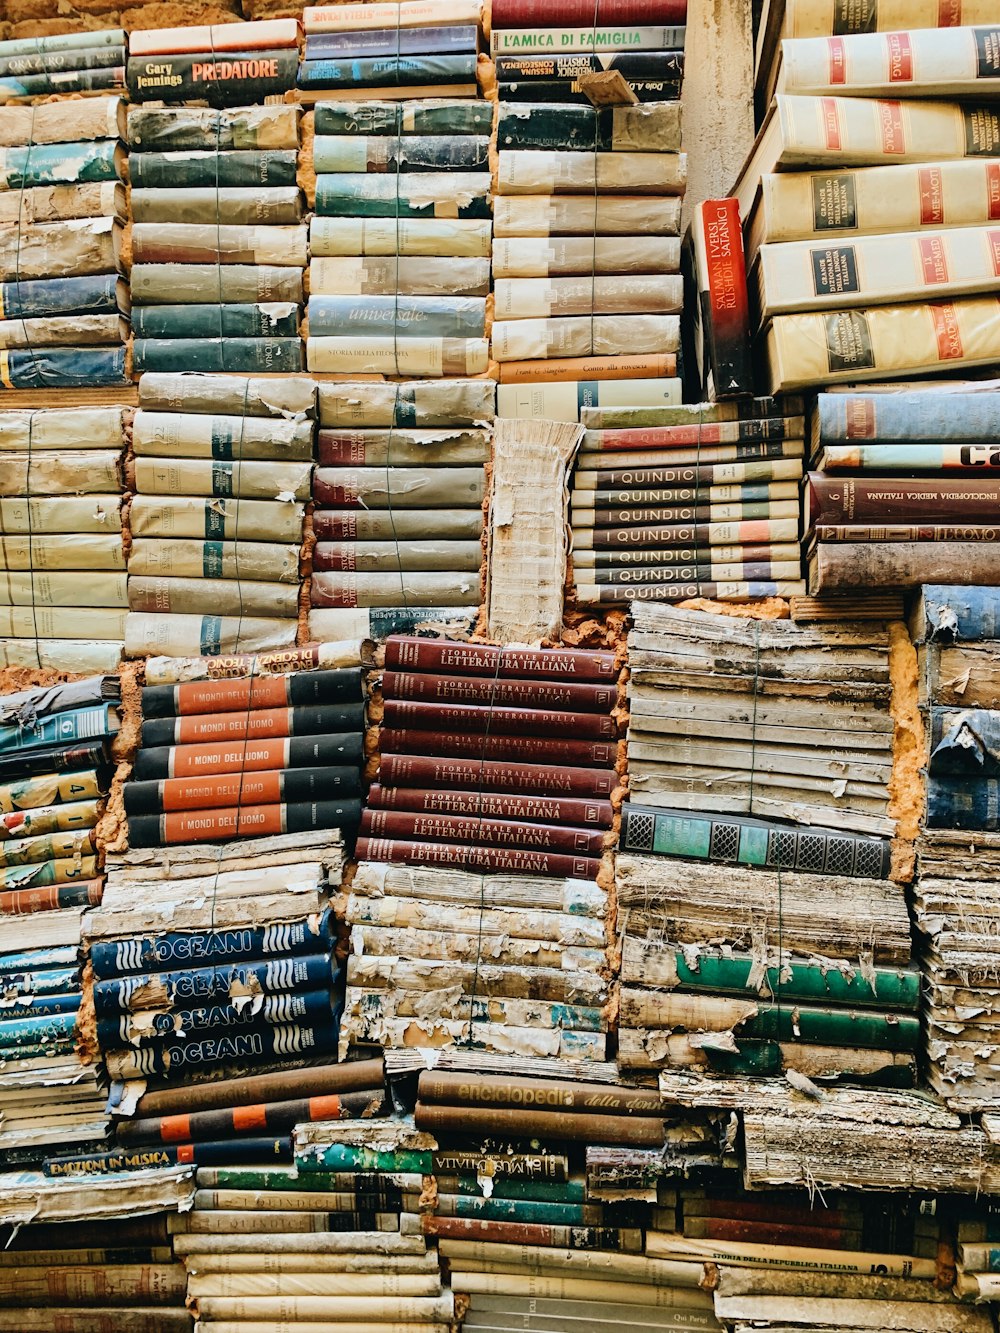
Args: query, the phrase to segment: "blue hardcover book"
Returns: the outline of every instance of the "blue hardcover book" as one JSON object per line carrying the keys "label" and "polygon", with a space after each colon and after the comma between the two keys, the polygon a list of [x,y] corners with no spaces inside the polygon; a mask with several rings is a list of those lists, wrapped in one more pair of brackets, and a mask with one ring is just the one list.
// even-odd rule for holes
{"label": "blue hardcover book", "polygon": [[114,313],[123,307],[121,299],[127,291],[126,282],[117,274],[101,274],[87,276],[44,279],[7,281],[0,284],[0,310],[4,319],[37,318],[67,315]]}
{"label": "blue hardcover book", "polygon": [[[27,997],[64,997],[78,995],[80,988],[79,969],[74,965],[65,967],[41,967],[37,970],[8,973],[2,973],[3,979],[2,986],[6,994]],[[18,955],[23,959],[25,955]]]}
{"label": "blue hardcover book", "polygon": [[443,173],[388,177],[361,173],[350,173],[317,176],[316,185],[316,213],[322,216],[349,217],[434,218],[439,199],[448,198],[454,209],[453,216],[460,218],[488,218],[492,216],[491,201],[492,178],[489,173]]}
{"label": "blue hardcover book", "polygon": [[116,1017],[120,1013],[149,1007],[151,992],[155,994],[157,1004],[172,1008],[188,1004],[229,998],[233,993],[270,995],[330,989],[337,971],[329,953],[320,952],[310,955],[142,975],[96,982],[93,991],[96,1016],[100,1019]]}
{"label": "blue hardcover book", "polygon": [[98,941],[91,946],[91,961],[96,979],[105,979],[139,972],[171,970],[182,964],[229,963],[244,960],[264,960],[277,956],[315,954],[318,950],[331,948],[332,915],[327,909],[317,923],[310,919],[261,927],[240,927],[215,931],[181,932],[171,931],[119,941]]}
{"label": "blue hardcover book", "polygon": [[476,84],[477,54],[471,53],[458,55],[391,56],[363,59],[305,59],[298,67],[298,87],[310,89],[335,88],[393,87],[440,85],[444,96],[449,84]]}
{"label": "blue hardcover book", "polygon": [[89,183],[116,180],[120,175],[119,165],[125,156],[116,139],[82,142],[28,145],[5,148],[0,167],[0,190],[19,190],[36,186],[66,183]]}
{"label": "blue hardcover book", "polygon": [[314,132],[316,137],[328,136],[431,135],[491,135],[494,108],[490,102],[453,98],[423,102],[354,101],[319,101],[314,110]]}
{"label": "blue hardcover book", "polygon": [[102,47],[124,46],[126,38],[125,31],[121,28],[15,39],[0,42],[0,57],[29,54],[45,54],[49,52]]}
{"label": "blue hardcover book", "polygon": [[812,426],[813,447],[827,443],[886,442],[927,442],[940,443],[993,442],[1000,437],[1000,394],[936,392],[931,387],[925,392],[878,394],[845,394],[823,393],[818,396]]}
{"label": "blue hardcover book", "polygon": [[304,351],[302,341],[297,337],[254,337],[136,338],[133,343],[133,368],[136,373],[154,372],[169,373],[193,372],[208,373],[295,373],[304,369]]}
{"label": "blue hardcover book", "polygon": [[118,714],[115,704],[100,704],[35,718],[33,721],[0,726],[0,753],[50,744],[61,744],[110,736],[118,730]]}
{"label": "blue hardcover book", "polygon": [[1000,638],[1000,588],[994,587],[927,584],[922,586],[910,618],[911,636],[916,643],[931,642],[948,644],[963,641],[979,641]]}
{"label": "blue hardcover book", "polygon": [[265,997],[259,1011],[249,1004],[239,1007],[225,1002],[167,1012],[153,1012],[151,1027],[136,1035],[131,1015],[125,1014],[97,1021],[97,1039],[102,1050],[115,1049],[123,1046],[162,1043],[181,1030],[185,1035],[236,1031],[287,1026],[322,1028],[332,1020],[333,999],[329,989],[299,994],[278,994]]}
{"label": "blue hardcover book", "polygon": [[966,776],[929,776],[927,784],[927,797],[926,826],[930,828],[943,828],[976,831],[1000,831],[1000,780],[992,776],[973,780]]}
{"label": "blue hardcover book", "polygon": [[308,304],[309,336],[363,336],[382,335],[408,337],[475,338],[485,336],[485,299],[469,297],[387,296],[311,296]]}
{"label": "blue hardcover book", "polygon": [[73,1045],[77,1018],[76,1010],[65,1012],[0,1022],[0,1049],[4,1059],[17,1058],[22,1054],[49,1046]]}
{"label": "blue hardcover book", "polygon": [[232,1063],[249,1067],[258,1061],[289,1057],[321,1055],[337,1049],[338,1023],[335,1013],[328,1025],[317,1029],[294,1026],[263,1028],[245,1032],[225,1032],[191,1040],[178,1039],[140,1048],[130,1047],[106,1053],[106,1066],[115,1079],[141,1078],[153,1075],[177,1075],[189,1070],[199,1070]]}
{"label": "blue hardcover book", "polygon": [[0,352],[0,385],[6,389],[81,388],[112,386],[129,383],[125,372],[125,346],[111,348],[61,347],[17,349]]}
{"label": "blue hardcover book", "polygon": [[8,1005],[1,1011],[5,1020],[40,1018],[56,1015],[73,1015],[78,1011],[82,997],[77,989],[76,993],[66,994],[29,996],[24,1003],[19,1002]]}
{"label": "blue hardcover book", "polygon": [[76,946],[60,946],[49,948],[30,949],[19,953],[0,954],[0,974],[5,988],[17,986],[22,976],[29,978],[35,975],[42,975],[45,969],[72,970],[75,976],[78,962],[78,950]]}
{"label": "blue hardcover book", "polygon": [[382,57],[400,55],[462,53],[477,52],[478,28],[473,24],[410,28],[402,28],[311,34],[305,38],[304,60]]}
{"label": "blue hardcover book", "polygon": [[963,774],[975,777],[987,777],[1000,775],[1000,711],[984,709],[961,709],[933,707],[930,711],[930,752],[929,772],[934,775]]}
{"label": "blue hardcover book", "polygon": [[[126,83],[124,63],[109,68],[60,70],[43,73],[14,76],[0,76],[0,101],[21,98],[83,92],[124,90]],[[123,62],[126,54],[122,47],[120,54]]]}

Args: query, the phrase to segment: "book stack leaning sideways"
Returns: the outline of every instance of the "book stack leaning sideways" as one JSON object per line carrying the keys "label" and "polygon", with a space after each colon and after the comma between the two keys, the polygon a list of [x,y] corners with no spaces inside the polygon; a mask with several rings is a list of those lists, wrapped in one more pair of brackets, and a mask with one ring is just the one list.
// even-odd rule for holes
{"label": "book stack leaning sideways", "polygon": [[615,717],[618,672],[613,653],[576,650],[513,650],[427,639],[393,637],[387,641],[378,781],[369,794],[356,851],[360,862],[345,909],[354,945],[349,963],[342,1046],[451,1046],[460,1042],[480,1049],[596,1061],[605,1057],[607,911],[604,854],[610,839],[619,745]]}
{"label": "book stack leaning sideways", "polygon": [[0,107],[0,389],[88,388],[125,383],[128,299],[121,245],[125,207],[125,104],[116,96]]}
{"label": "book stack leaning sideways", "polygon": [[125,87],[126,35],[123,29],[103,29],[95,31],[68,32],[0,41],[0,103],[63,94],[118,90]]}
{"label": "book stack leaning sideways", "polygon": [[268,97],[279,97],[294,88],[298,64],[299,23],[293,17],[254,22],[209,24],[139,30],[130,33],[127,84],[131,102],[206,103],[213,107],[231,107],[264,101]]}
{"label": "book stack leaning sideways", "polygon": [[129,127],[135,149],[130,165],[134,368],[137,372],[224,371],[276,373],[303,369],[303,352],[299,330],[308,242],[296,172],[300,111],[294,106],[251,106],[228,109],[141,106],[130,108]]}
{"label": "book stack leaning sideways", "polygon": [[0,558],[0,662],[6,666],[51,668],[73,672],[113,671],[121,657],[128,607],[122,528],[122,462],[126,442],[122,407],[77,407],[0,412],[0,525],[4,534]]}
{"label": "book stack leaning sideways", "polygon": [[918,879],[914,901],[916,923],[920,934],[927,1034],[928,1076],[932,1087],[958,1112],[990,1110],[1000,1078],[1000,1056],[993,1040],[993,1016],[1000,1007],[1000,983],[994,958],[993,928],[1000,847],[998,736],[1000,732],[1000,681],[998,671],[1000,593],[995,587],[923,585],[909,622],[917,650],[920,698],[929,752],[926,817],[917,844]]}
{"label": "book stack leaning sideways", "polygon": [[4,1111],[0,1134],[0,1161],[7,1166],[36,1166],[50,1154],[91,1148],[103,1140],[107,1124],[99,1081],[92,1025],[83,1005],[80,944],[82,921],[88,907],[101,903],[104,877],[97,833],[111,779],[111,746],[119,725],[119,678],[98,675],[63,684],[36,687],[0,698],[0,983],[4,997],[0,1035],[3,1064],[0,1080]]}
{"label": "book stack leaning sideways", "polygon": [[468,622],[475,619],[481,600],[483,513],[495,389],[491,380],[444,380],[421,382],[320,384],[319,391],[318,465],[313,476],[313,532],[310,633],[317,640],[381,636],[392,630],[411,631],[418,622]]}
{"label": "book stack leaning sideways", "polygon": [[1000,325],[994,295],[997,278],[996,175],[1000,165],[1000,78],[994,52],[1000,31],[997,25],[854,34],[784,40],[776,96],[735,189],[746,228],[745,244],[762,357],[767,364],[772,392],[811,385],[903,378],[986,365],[1000,360]]}
{"label": "book stack leaning sideways", "polygon": [[298,73],[299,95],[311,100],[435,97],[477,97],[477,68],[482,16],[482,0],[450,0],[446,3],[426,3],[420,0],[383,3],[307,6],[302,14],[306,43]]}
{"label": "book stack leaning sideways", "polygon": [[149,373],[141,377],[127,473],[133,496],[127,520],[131,539],[125,652],[130,656],[211,654],[289,648],[296,642],[304,511],[311,489],[316,384],[308,379]]}
{"label": "book stack leaning sideways", "polygon": [[310,371],[358,374],[441,376],[482,374],[488,365],[487,310],[490,241],[489,158],[493,105],[484,101],[430,101],[317,104],[314,114],[315,217],[311,220],[307,355]]}
{"label": "book stack leaning sideways", "polygon": [[865,588],[905,587],[919,584],[930,568],[942,582],[971,585],[1000,582],[1000,528],[993,525],[1000,505],[1000,456],[996,444],[1000,423],[1000,394],[958,381],[939,388],[931,381],[904,392],[818,394],[812,416],[808,505],[810,516],[807,552],[810,592],[845,592]]}
{"label": "book stack leaning sideways", "polygon": [[802,593],[799,536],[804,423],[801,398],[785,397],[657,407],[585,407],[581,414],[586,428],[573,472],[570,503],[576,600],[582,606],[648,601],[676,601],[703,595],[727,601]]}

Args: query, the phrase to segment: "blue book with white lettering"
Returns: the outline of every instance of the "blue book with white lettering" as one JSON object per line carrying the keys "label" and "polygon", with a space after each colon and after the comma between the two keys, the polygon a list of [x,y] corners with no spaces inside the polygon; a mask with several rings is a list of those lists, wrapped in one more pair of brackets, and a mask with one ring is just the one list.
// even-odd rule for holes
{"label": "blue book with white lettering", "polygon": [[298,68],[298,87],[307,89],[387,87],[439,85],[446,97],[448,85],[476,83],[477,55],[473,50],[467,54],[392,56],[352,59],[305,59]]}
{"label": "blue book with white lettering", "polygon": [[92,990],[97,1019],[113,1018],[121,1013],[149,1008],[151,988],[156,996],[156,1003],[172,1009],[222,999],[228,1001],[232,993],[270,995],[311,991],[332,986],[337,971],[328,951],[308,955],[172,971],[155,974],[149,973],[97,982]]}
{"label": "blue book with white lettering", "polygon": [[177,1031],[193,1037],[202,1034],[229,1033],[284,1026],[292,1026],[322,1029],[332,1021],[332,996],[328,988],[301,994],[281,994],[264,997],[259,1010],[249,1003],[237,1006],[230,1002],[213,1003],[167,1012],[157,1011],[150,1013],[151,1023],[136,1032],[132,1015],[125,1014],[97,1021],[97,1038],[102,1051],[132,1045],[157,1045],[170,1040]]}
{"label": "blue book with white lettering", "polygon": [[485,332],[485,299],[473,297],[387,296],[311,296],[308,303],[309,336],[377,336],[456,338],[482,338]]}

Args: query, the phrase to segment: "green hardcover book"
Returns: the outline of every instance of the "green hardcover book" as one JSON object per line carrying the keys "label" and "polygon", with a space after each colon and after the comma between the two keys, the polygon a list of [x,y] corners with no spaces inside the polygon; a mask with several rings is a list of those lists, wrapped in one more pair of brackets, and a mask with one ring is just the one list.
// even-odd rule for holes
{"label": "green hardcover book", "polygon": [[385,217],[413,218],[435,217],[440,203],[447,201],[450,216],[461,218],[489,218],[491,214],[490,194],[492,178],[488,172],[430,172],[387,176],[371,175],[359,172],[317,176],[315,213],[327,216]]}
{"label": "green hardcover book", "polygon": [[764,1040],[892,1051],[913,1051],[920,1041],[920,1020],[912,1015],[897,1014],[893,1015],[833,1008],[807,1008],[797,1004],[783,1002],[784,997],[779,996],[740,1026],[740,1034]]}
{"label": "green hardcover book", "polygon": [[[559,1182],[541,1180],[501,1179],[492,1181],[491,1199],[514,1201],[528,1200],[564,1204],[583,1204],[586,1200],[586,1186],[583,1177],[577,1177],[567,1181]],[[438,1174],[436,1178],[437,1188],[440,1193],[479,1198],[484,1198],[480,1177],[472,1175],[448,1175]]]}
{"label": "green hardcover book", "polygon": [[512,106],[502,101],[499,110],[497,146],[500,151],[514,149],[570,151],[574,150],[601,151],[678,152],[681,147],[680,102],[666,101],[651,105],[596,107],[586,105],[542,104]]}
{"label": "green hardcover book", "polygon": [[296,182],[297,156],[295,150],[231,151],[202,151],[133,153],[128,164],[132,188],[235,187],[255,187],[294,186]]}
{"label": "green hardcover book", "polygon": [[291,105],[255,105],[222,109],[191,106],[169,107],[134,105],[129,108],[128,127],[131,152],[166,152],[180,150],[235,150],[239,151],[254,150],[297,149],[299,142],[299,108]]}
{"label": "green hardcover book", "polygon": [[489,135],[492,127],[493,107],[492,102],[454,99],[426,104],[419,102],[320,102],[316,105],[314,126],[316,135]]}
{"label": "green hardcover book", "polygon": [[489,168],[489,137],[485,135],[438,135],[382,136],[343,135],[339,136],[317,136],[314,141],[314,168],[317,174],[353,172],[400,172],[481,171]]}
{"label": "green hardcover book", "polygon": [[125,154],[117,140],[107,139],[75,143],[35,144],[0,149],[0,189],[15,190],[65,183],[76,184],[117,180],[121,175]]}
{"label": "green hardcover book", "polygon": [[574,1226],[583,1225],[601,1225],[603,1218],[603,1206],[599,1204],[571,1203],[492,1197],[488,1198],[459,1195],[444,1195],[439,1190],[435,1211],[438,1216],[446,1216],[487,1220]]}
{"label": "green hardcover book", "polygon": [[857,970],[846,972],[819,963],[793,962],[780,969],[771,966],[761,975],[757,961],[752,956],[700,954],[697,969],[691,967],[684,953],[677,949],[669,966],[676,972],[676,986],[684,990],[718,992],[756,997],[779,995],[790,1002],[817,1001],[856,1006],[877,1006],[882,1009],[915,1010],[919,1002],[921,975],[917,969],[875,969],[871,982]]}
{"label": "green hardcover book", "polygon": [[293,185],[268,187],[255,184],[254,188],[214,186],[196,187],[133,189],[130,196],[133,222],[143,223],[167,223],[241,225],[294,225],[302,220],[302,198],[299,189]]}
{"label": "green hardcover book", "polygon": [[404,1150],[394,1152],[337,1144],[333,1144],[324,1148],[317,1153],[308,1155],[297,1154],[295,1160],[297,1170],[310,1178],[317,1173],[340,1171],[362,1171],[417,1172],[429,1175],[433,1169],[433,1156],[430,1151]]}
{"label": "green hardcover book", "polygon": [[153,305],[133,308],[131,318],[133,335],[137,339],[220,339],[297,338],[299,329],[299,307],[293,302],[274,302],[270,303]]}
{"label": "green hardcover book", "polygon": [[[710,1047],[701,1048],[699,1052],[713,1073],[731,1076],[780,1077],[787,1068],[796,1068],[796,1062],[786,1044],[766,1039],[745,1038],[741,1035],[737,1039],[738,1050],[734,1052]],[[908,1088],[914,1086],[915,1068],[912,1058],[905,1054],[886,1052],[885,1064],[873,1070],[868,1050],[856,1052],[861,1058],[853,1065],[851,1049],[838,1047],[835,1057],[823,1071],[823,1076],[837,1074],[884,1086]]]}
{"label": "green hardcover book", "polygon": [[300,338],[254,338],[250,337],[196,338],[138,339],[133,342],[133,369],[137,374],[151,371],[176,373],[188,371],[202,372],[279,373],[299,372],[304,369],[304,350]]}

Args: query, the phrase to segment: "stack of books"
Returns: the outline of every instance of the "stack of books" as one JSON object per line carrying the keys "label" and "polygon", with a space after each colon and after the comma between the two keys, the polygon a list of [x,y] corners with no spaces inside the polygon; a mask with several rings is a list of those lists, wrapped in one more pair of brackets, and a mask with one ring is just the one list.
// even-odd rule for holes
{"label": "stack of books", "polygon": [[126,442],[122,407],[76,407],[63,409],[0,412],[0,525],[5,535],[0,552],[0,664],[16,667],[48,667],[71,672],[113,671],[120,661],[127,614],[127,595],[122,528],[122,457]]}
{"label": "stack of books", "polygon": [[121,232],[125,209],[124,168],[125,106],[117,96],[0,108],[0,345],[3,357],[0,388],[83,388],[121,384],[125,382],[128,287],[122,276]]}
{"label": "stack of books", "polygon": [[5,1111],[0,1129],[0,1160],[7,1166],[39,1163],[47,1153],[102,1140],[106,1125],[89,1022],[80,1022],[83,986],[80,962],[81,923],[88,907],[101,902],[104,881],[96,830],[110,782],[109,744],[118,727],[118,678],[98,675],[68,684],[32,688],[0,699],[4,724],[0,725],[0,895],[0,980],[5,1000],[0,1023],[0,1093]]}
{"label": "stack of books", "polygon": [[133,369],[142,371],[296,371],[303,367],[303,350],[299,335],[303,270],[307,261],[307,234],[302,219],[302,196],[296,181],[300,110],[292,106],[251,106],[224,110],[133,106],[128,123],[134,152],[130,162],[132,227]]}
{"label": "stack of books", "polygon": [[997,816],[998,768],[993,739],[1000,724],[1000,692],[996,679],[998,589],[925,584],[911,615],[911,633],[917,644],[920,697],[929,751],[926,817],[917,844],[918,879],[914,900],[916,924],[923,940],[924,1001],[928,1035],[928,1075],[931,1086],[959,1111],[990,1110],[1000,1079],[1000,1055],[993,1041],[994,1015],[1000,1008],[1000,978],[995,961],[996,880],[1000,854],[1000,821]]}
{"label": "stack of books", "polygon": [[[497,131],[494,276],[495,302],[491,355],[501,364],[612,356],[620,368],[637,357],[677,356],[683,295],[676,238],[686,177],[686,157],[680,150],[680,103],[667,102],[618,107],[501,103]],[[572,383],[542,383],[506,386],[500,414],[577,420],[577,393]],[[596,401],[659,402],[680,401],[680,380],[664,377],[597,386]],[[577,369],[560,363],[553,379]]]}
{"label": "stack of books", "polygon": [[123,29],[106,29],[94,31],[70,32],[0,41],[0,103],[55,95],[121,89],[125,87],[126,35]]}
{"label": "stack of books", "polygon": [[491,9],[492,45],[500,100],[590,105],[588,90],[626,87],[628,102],[659,102],[679,99],[683,74],[686,0],[653,0],[644,4],[581,0],[494,0]]}
{"label": "stack of books", "polygon": [[1000,117],[995,100],[995,14],[980,27],[919,27],[945,21],[926,8],[909,31],[849,31],[837,24],[830,6],[815,20],[824,35],[783,40],[774,85],[778,91],[734,190],[744,221],[751,290],[772,392],[816,385],[903,378],[990,364],[1000,360],[1000,330],[996,318],[995,174],[1000,156]]}
{"label": "stack of books", "polygon": [[495,386],[488,380],[443,380],[438,382],[321,384],[319,398],[318,464],[312,481],[314,497],[310,632],[318,640],[354,636],[343,632],[343,610],[381,608],[379,615],[390,623],[420,608],[421,618],[474,617],[481,602],[483,512]]}
{"label": "stack of books", "polygon": [[208,24],[132,31],[126,73],[129,98],[134,102],[205,102],[214,107],[238,106],[280,96],[294,88],[298,65],[299,24],[294,17],[253,22]]}
{"label": "stack of books", "polygon": [[1000,503],[1000,460],[994,445],[1000,425],[1000,394],[958,382],[938,389],[931,381],[911,391],[819,394],[813,411],[808,496],[809,526],[807,551],[810,592],[847,592],[859,588],[904,587],[919,584],[931,568],[941,583],[976,585],[1000,581],[999,530],[992,524]]}
{"label": "stack of books", "polygon": [[478,91],[477,68],[483,0],[453,0],[436,4],[418,0],[383,3],[307,6],[303,13],[305,47],[297,78],[300,93],[323,101],[337,98],[362,99],[452,96],[475,97]]}
{"label": "stack of books", "polygon": [[309,369],[318,372],[429,376],[481,374],[488,365],[486,298],[489,291],[489,158],[493,105],[474,101],[428,101],[318,104],[312,145],[316,215],[310,223],[314,257],[310,266],[307,354]]}
{"label": "stack of books", "polygon": [[889,636],[884,623],[809,624],[780,620],[754,620],[637,604],[632,609],[634,627],[629,636],[629,785],[632,798],[644,804],[705,812],[743,813],[892,837],[896,822],[888,816],[888,784],[892,768],[893,721],[890,715]]}
{"label": "stack of books", "polygon": [[[995,1300],[1000,1290],[998,1275],[1000,1268],[1000,1256],[997,1243],[1000,1239],[1000,1228],[995,1207],[989,1200],[978,1200],[974,1203],[964,1200],[955,1210],[954,1236],[957,1275],[956,1291],[963,1299],[982,1302]],[[995,1116],[988,1116],[985,1121],[996,1127]]]}
{"label": "stack of books", "polygon": [[789,1069],[812,1078],[850,1075],[899,1084],[913,1082],[915,1053],[922,1041],[917,1015],[921,976],[911,966],[908,921],[902,890],[888,881],[889,843],[881,839],[727,815],[700,815],[627,803],[623,808],[621,847],[617,861],[617,899],[625,921],[622,948],[618,1060],[625,1069],[694,1068],[725,1075],[777,1075]]}
{"label": "stack of books", "polygon": [[161,653],[184,656],[285,648],[295,644],[299,606],[299,561],[305,505],[311,490],[316,385],[312,380],[150,373],[142,376],[127,473],[133,497],[127,521],[131,537],[126,652],[131,657]]}
{"label": "stack of books", "polygon": [[801,399],[748,398],[737,402],[655,407],[585,407],[581,415],[586,429],[573,473],[570,510],[576,602],[581,606],[671,601],[703,596],[734,602],[762,596],[803,594],[799,544],[804,422]]}

